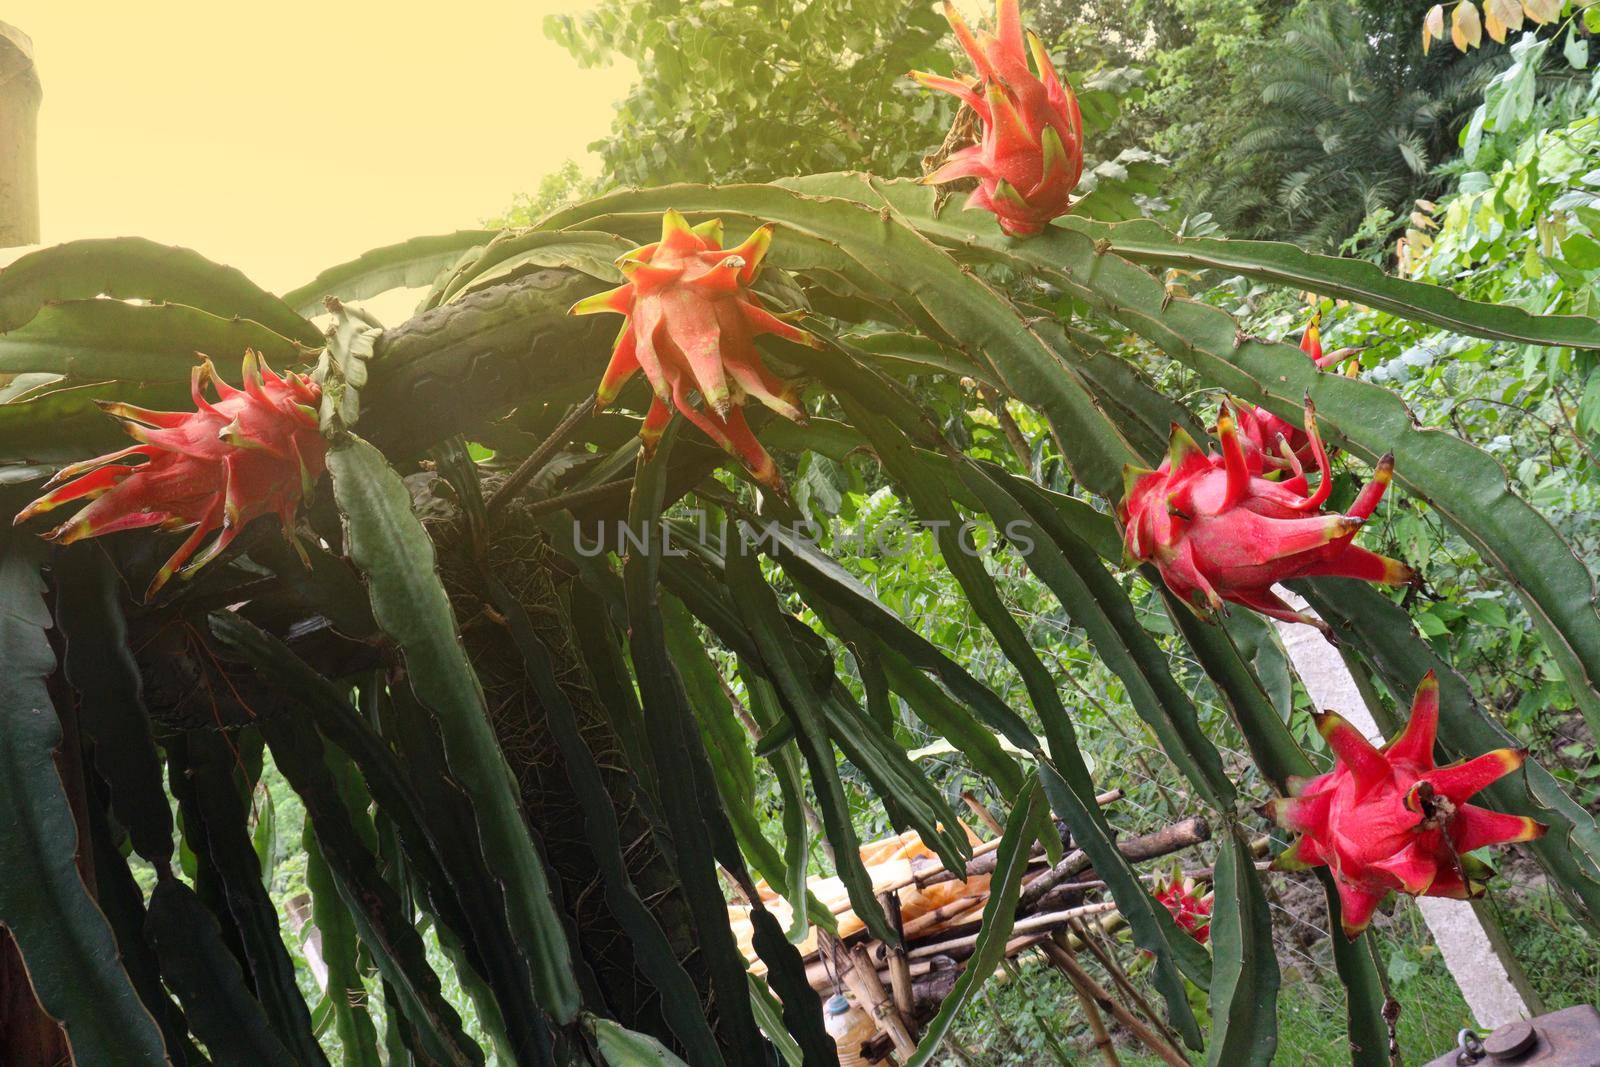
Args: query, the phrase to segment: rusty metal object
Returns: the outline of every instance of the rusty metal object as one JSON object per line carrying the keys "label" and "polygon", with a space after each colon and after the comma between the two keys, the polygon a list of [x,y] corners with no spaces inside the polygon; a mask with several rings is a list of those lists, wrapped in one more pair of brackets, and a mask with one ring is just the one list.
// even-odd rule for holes
{"label": "rusty metal object", "polygon": [[1424,1067],[1499,1067],[1504,1064],[1519,1067],[1600,1067],[1600,1011],[1589,1005],[1579,1005],[1529,1020],[1510,1023],[1481,1038],[1470,1030],[1462,1030],[1457,1048],[1428,1062]]}

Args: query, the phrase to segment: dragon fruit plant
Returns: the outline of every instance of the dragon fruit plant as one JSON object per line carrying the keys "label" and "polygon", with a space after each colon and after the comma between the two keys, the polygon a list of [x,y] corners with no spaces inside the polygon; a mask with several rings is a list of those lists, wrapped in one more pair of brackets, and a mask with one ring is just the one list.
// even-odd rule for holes
{"label": "dragon fruit plant", "polygon": [[[298,548],[294,530],[296,508],[323,472],[327,443],[318,430],[317,409],[321,387],[295,371],[278,376],[254,350],[243,357],[243,390],[222,381],[209,359],[202,359],[191,374],[192,413],[152,411],[122,402],[98,402],[101,410],[121,420],[135,445],[61,468],[46,486],[50,490],[14,516],[16,525],[67,504],[88,501],[88,506],[42,536],[63,545],[115,532],[155,527],[165,531],[192,530],[157,572],[144,594],[152,598],[176,573],[186,578],[222,553],[255,517],[276,514],[288,539]],[[210,534],[219,534],[197,558],[195,553]],[[217,392],[215,403],[205,396],[207,384]]]}
{"label": "dragon fruit plant", "polygon": [[[751,432],[740,405],[749,396],[786,418],[804,424],[805,414],[796,384],[777,379],[763,364],[753,340],[764,333],[813,347],[820,341],[762,306],[761,298],[750,289],[772,240],[773,226],[763,224],[736,247],[723,249],[721,220],[690,226],[679,212],[668,209],[663,215],[660,241],[629,251],[615,262],[628,280],[624,285],[577,302],[571,314],[621,313],[627,317],[596,393],[596,409],[609,407],[627,381],[642,369],[655,395],[639,432],[648,453],[653,450],[676,409],[732,456],[738,457],[757,481],[776,490],[782,483],[773,460]],[[698,392],[702,405],[694,404],[692,393]]]}
{"label": "dragon fruit plant", "polygon": [[[1316,772],[1229,633],[1184,617],[1168,628],[1111,571],[1124,556],[1152,564],[1171,593],[1203,615],[1232,605],[1303,622],[1271,589],[1292,578],[1373,686],[1400,693],[1441,657],[1379,586],[1409,582],[1410,568],[1353,543],[1391,483],[1462,538],[1485,574],[1523,602],[1543,655],[1592,725],[1600,723],[1600,626],[1589,568],[1489,457],[1446,427],[1420,426],[1384,386],[1327,372],[1316,320],[1295,345],[1253,338],[1225,311],[1168,285],[1173,263],[1350,301],[1467,336],[1600,351],[1600,319],[1489,307],[1361,263],[1265,244],[1169,234],[1156,219],[1120,219],[1133,185],[1092,214],[1073,211],[1084,129],[1073,97],[1008,0],[985,33],[948,14],[973,72],[921,82],[959,97],[984,129],[930,180],[972,179],[1000,227],[972,226],[923,183],[868,175],[811,175],[768,184],[622,189],[565,206],[526,230],[443,234],[375,250],[279,296],[192,252],[129,238],[30,251],[0,271],[0,502],[23,521],[71,507],[65,523],[0,529],[0,929],[0,978],[58,1046],[30,1062],[175,1067],[205,1049],[217,1062],[322,1064],[329,1033],[352,1062],[381,1062],[383,1044],[437,1064],[602,1062],[601,1035],[632,1056],[699,1064],[776,1062],[780,1024],[808,1067],[838,1062],[800,946],[812,942],[804,876],[820,830],[849,907],[880,943],[896,937],[861,854],[859,790],[869,790],[951,870],[966,870],[973,847],[949,801],[876,705],[918,716],[1012,804],[972,957],[939,1017],[955,1020],[1005,953],[1043,820],[1058,817],[1149,961],[1172,1033],[1210,1062],[1268,1067],[1278,1036],[1270,904],[1240,812],[1243,772],[1200,727],[1227,713],[1279,795],[1269,814],[1300,837],[1277,865],[1320,865],[1354,933],[1389,892],[1465,896],[1480,888],[1471,850],[1521,840],[1587,925],[1600,920],[1593,817],[1544,770],[1482,809],[1466,801],[1524,762],[1512,749],[1436,767],[1441,691],[1425,682],[1404,735],[1378,750],[1334,715],[1318,719],[1337,762]],[[1116,844],[1130,813],[1095,801],[1095,771],[1057,673],[1095,655],[1185,781],[1174,794],[1214,821],[1212,893],[1178,876],[1151,888]],[[931,526],[961,641],[799,536],[721,537],[683,516],[715,510],[742,528],[826,505],[834,475],[807,461],[808,502],[727,482],[716,466],[741,467],[767,488],[810,448]],[[321,1009],[307,1005],[250,837],[264,751],[303,804],[322,862],[306,876],[329,970]],[[773,419],[757,441],[746,403],[802,423],[800,388],[769,370],[756,343],[820,344],[752,287],[769,261],[842,342],[822,360],[830,401],[804,433]],[[1149,417],[1186,403],[1117,361],[1129,335],[1183,367],[1186,395],[1231,391],[1211,446],[1173,429],[1164,462]],[[1353,1054],[1366,1065],[1387,1038],[1376,944],[1341,958]],[[1302,427],[1268,417],[1314,393],[1329,437],[1376,472],[1345,512],[1330,511],[1330,462],[1309,402]],[[1493,748],[1500,724],[1451,683],[1440,760]],[[309,570],[274,541],[227,551],[257,516],[293,539],[297,508],[325,472]],[[347,303],[433,276],[422,313],[386,326]],[[252,349],[290,366],[322,349],[318,382],[246,355],[241,389],[186,354]],[[969,377],[1018,413],[997,450],[956,384]],[[1019,567],[971,558],[965,522],[1007,532]],[[205,587],[140,603],[122,594],[204,568]],[[750,775],[755,755],[771,758],[785,811],[774,820]],[[653,394],[642,419],[608,409],[637,374]],[[721,447],[669,455],[679,414]],[[1021,627],[1007,605],[1035,603],[1076,626]],[[948,1028],[935,1018],[910,1062],[930,1062]],[[135,441],[109,453],[105,409]],[[748,941],[729,927],[729,897],[745,903]],[[119,530],[104,551],[59,546]],[[468,988],[477,1010],[464,1015],[444,992]],[[719,217],[753,233],[726,247]],[[590,522],[628,532],[590,545]],[[429,952],[419,929],[460,950]]]}
{"label": "dragon fruit plant", "polygon": [[1377,749],[1352,725],[1332,711],[1315,716],[1317,728],[1335,755],[1335,767],[1324,775],[1290,781],[1291,796],[1269,802],[1266,813],[1280,827],[1300,834],[1296,841],[1273,861],[1275,870],[1298,870],[1325,865],[1331,870],[1340,898],[1344,934],[1351,938],[1367,926],[1374,911],[1390,893],[1465,899],[1482,894],[1482,864],[1467,854],[1491,845],[1531,841],[1543,835],[1547,828],[1529,817],[1499,813],[1466,802],[1476,793],[1522,766],[1527,753],[1507,747],[1442,767],[1435,766],[1434,749],[1439,717],[1439,686],[1431,670],[1417,687],[1408,724],[1395,740]]}
{"label": "dragon fruit plant", "polygon": [[[973,75],[946,77],[916,71],[910,76],[926,87],[953,94],[975,113],[983,127],[979,143],[957,151],[924,181],[935,185],[975,177],[979,185],[966,202],[967,208],[991,211],[1006,234],[1021,237],[1039,233],[1053,219],[1068,212],[1083,168],[1083,122],[1072,88],[1058,78],[1046,48],[1036,34],[1022,29],[1018,0],[997,0],[994,31],[974,33],[948,0],[943,10],[962,48],[976,69]],[[1032,54],[1034,69],[1029,68],[1028,53]]]}
{"label": "dragon fruit plant", "polygon": [[1168,911],[1179,928],[1190,935],[1200,944],[1206,944],[1210,936],[1210,921],[1213,907],[1214,893],[1201,894],[1199,885],[1193,877],[1184,875],[1180,864],[1174,863],[1173,868],[1155,884],[1152,894]]}
{"label": "dragon fruit plant", "polygon": [[1407,565],[1352,544],[1354,536],[1378,506],[1392,478],[1393,456],[1385,456],[1347,513],[1321,512],[1333,486],[1327,454],[1317,431],[1314,408],[1306,402],[1305,431],[1321,477],[1314,491],[1298,465],[1292,476],[1278,482],[1264,478],[1265,451],[1240,432],[1234,413],[1224,406],[1216,425],[1221,454],[1206,453],[1182,427],[1172,426],[1168,456],[1155,471],[1129,466],[1124,472],[1125,494],[1118,507],[1128,557],[1155,565],[1170,590],[1194,609],[1214,613],[1230,601],[1274,618],[1322,626],[1318,619],[1290,608],[1271,588],[1277,581],[1314,576],[1340,576],[1389,585],[1410,583],[1413,573]]}

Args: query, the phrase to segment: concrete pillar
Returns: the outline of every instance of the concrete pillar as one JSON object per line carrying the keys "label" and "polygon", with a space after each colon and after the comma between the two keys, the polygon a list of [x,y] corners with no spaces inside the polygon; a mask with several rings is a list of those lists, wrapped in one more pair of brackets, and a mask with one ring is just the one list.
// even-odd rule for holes
{"label": "concrete pillar", "polygon": [[34,62],[32,42],[26,33],[0,21],[0,248],[39,243],[40,237],[37,156],[37,113],[43,95]]}
{"label": "concrete pillar", "polygon": [[[1481,903],[1433,897],[1419,897],[1415,901],[1451,974],[1480,1027],[1486,1031],[1542,1012],[1535,993],[1494,921]],[[1276,625],[1292,664],[1315,707],[1337,712],[1370,739],[1381,743],[1383,736],[1339,652],[1313,627],[1279,621]],[[1314,614],[1304,600],[1280,586],[1274,589],[1298,610]]]}

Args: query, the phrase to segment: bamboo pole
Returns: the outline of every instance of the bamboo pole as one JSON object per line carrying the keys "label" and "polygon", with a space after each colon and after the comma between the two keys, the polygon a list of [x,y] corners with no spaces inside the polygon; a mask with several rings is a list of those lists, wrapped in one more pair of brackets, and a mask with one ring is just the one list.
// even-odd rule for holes
{"label": "bamboo pole", "polygon": [[890,995],[884,987],[865,947],[857,944],[850,952],[850,969],[847,973],[861,994],[861,1001],[877,1023],[880,1030],[888,1033],[898,1053],[904,1058],[910,1058],[916,1051],[917,1043],[910,1030],[910,1024],[902,1017]]}
{"label": "bamboo pole", "polygon": [[[1016,921],[1013,927],[1013,934],[1029,933],[1064,925],[1072,919],[1083,916],[1104,914],[1116,910],[1116,903],[1108,901],[1085,905],[1057,912],[1036,914]],[[982,930],[978,932],[944,941],[921,945],[911,948],[906,955],[913,960],[951,954],[956,951],[969,950],[974,946]]]}
{"label": "bamboo pole", "polygon": [[899,937],[901,943],[888,949],[889,977],[895,1005],[902,1019],[915,1037],[914,998],[909,962],[904,947],[904,931],[898,893],[883,893],[878,896],[890,926]]}
{"label": "bamboo pole", "polygon": [[[947,869],[937,857],[919,857],[911,861],[911,871],[908,876],[879,888],[879,892],[896,891],[914,886],[921,888],[952,880],[965,879],[978,875],[993,873],[996,861],[994,854],[1001,843],[998,837],[974,847],[973,855],[964,872],[953,872]],[[1096,804],[1102,806],[1121,798],[1123,791],[1118,788],[1097,795]]]}

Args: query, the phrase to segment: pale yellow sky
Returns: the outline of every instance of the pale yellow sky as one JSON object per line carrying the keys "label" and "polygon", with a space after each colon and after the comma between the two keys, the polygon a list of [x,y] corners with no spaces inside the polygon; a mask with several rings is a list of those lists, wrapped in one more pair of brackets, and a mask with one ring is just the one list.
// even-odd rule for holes
{"label": "pale yellow sky", "polygon": [[609,129],[613,104],[630,87],[631,65],[584,71],[540,30],[544,14],[590,6],[582,0],[461,0],[443,5],[369,0],[281,0],[265,5],[173,0],[139,4],[108,0],[7,0],[0,17],[32,36],[44,90],[39,144],[43,240],[50,244],[81,237],[132,234],[190,247],[240,269],[269,289],[284,290],[365,249],[411,236],[477,225],[570,156],[593,170],[586,146]]}

